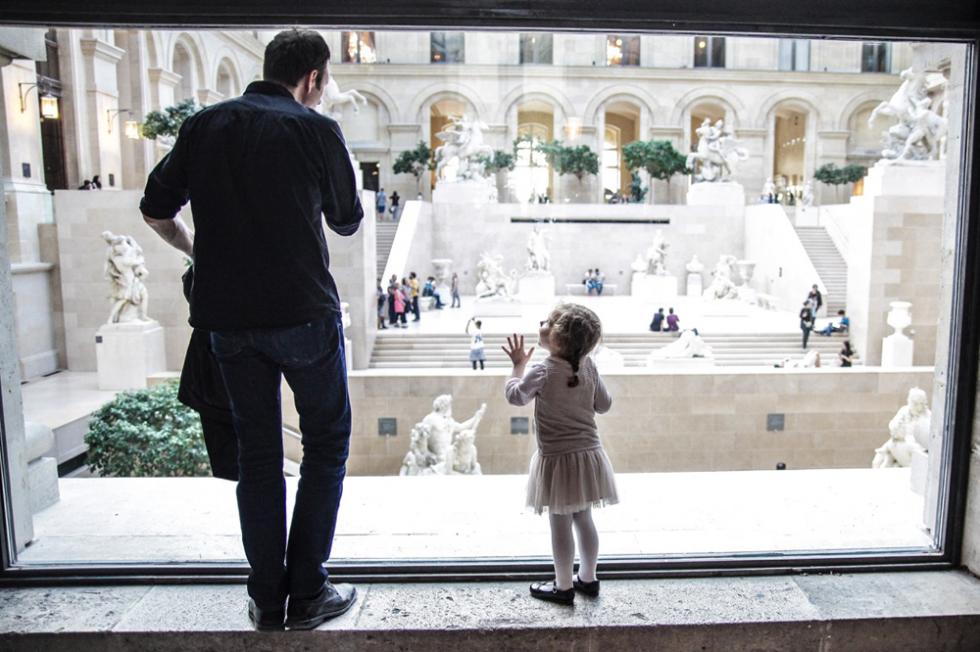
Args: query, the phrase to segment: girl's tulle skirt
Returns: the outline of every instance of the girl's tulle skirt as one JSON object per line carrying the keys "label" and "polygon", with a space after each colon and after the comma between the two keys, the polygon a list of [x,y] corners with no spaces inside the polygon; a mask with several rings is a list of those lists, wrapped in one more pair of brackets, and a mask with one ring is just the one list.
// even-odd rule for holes
{"label": "girl's tulle skirt", "polygon": [[592,449],[553,455],[541,455],[537,450],[531,458],[527,490],[527,505],[539,514],[548,511],[555,514],[570,514],[590,508],[619,503],[612,464],[601,446]]}

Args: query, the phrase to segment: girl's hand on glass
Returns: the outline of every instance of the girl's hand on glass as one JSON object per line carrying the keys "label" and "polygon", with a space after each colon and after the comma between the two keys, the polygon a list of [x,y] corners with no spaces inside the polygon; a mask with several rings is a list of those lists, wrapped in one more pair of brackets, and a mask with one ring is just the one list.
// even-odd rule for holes
{"label": "girl's hand on glass", "polygon": [[502,350],[507,354],[515,367],[524,366],[530,359],[535,349],[533,346],[525,354],[524,347],[524,336],[515,334],[507,338],[507,346],[501,346]]}

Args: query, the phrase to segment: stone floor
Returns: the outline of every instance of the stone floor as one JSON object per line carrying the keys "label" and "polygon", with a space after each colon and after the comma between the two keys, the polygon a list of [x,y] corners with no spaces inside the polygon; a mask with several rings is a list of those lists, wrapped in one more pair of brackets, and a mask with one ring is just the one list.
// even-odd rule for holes
{"label": "stone floor", "polygon": [[[909,469],[845,470],[635,474],[618,475],[621,504],[596,511],[595,519],[601,535],[603,559],[634,555],[658,556],[813,550],[928,549],[932,541],[921,526],[922,498],[909,490]],[[333,552],[336,563],[376,560],[515,558],[546,559],[550,551],[546,518],[522,509],[524,476],[452,476],[448,477],[348,477]],[[70,478],[60,480],[61,501],[34,517],[35,541],[19,556],[19,563],[145,561],[238,561],[243,559],[233,483],[210,478],[132,479]],[[286,480],[293,495],[296,479]]]}
{"label": "stone floor", "polygon": [[156,651],[213,652],[226,650],[262,652],[327,649],[339,652],[434,650],[497,652],[512,650],[577,652],[633,650],[698,650],[712,652],[783,652],[796,650],[866,652],[922,651],[975,652],[980,648],[980,581],[962,571],[603,581],[601,597],[590,600],[579,596],[572,607],[544,604],[527,597],[527,582],[399,584],[359,584],[359,600],[349,612],[309,632],[253,632],[245,615],[245,588],[237,585],[76,587],[0,589],[0,648],[6,652]]}

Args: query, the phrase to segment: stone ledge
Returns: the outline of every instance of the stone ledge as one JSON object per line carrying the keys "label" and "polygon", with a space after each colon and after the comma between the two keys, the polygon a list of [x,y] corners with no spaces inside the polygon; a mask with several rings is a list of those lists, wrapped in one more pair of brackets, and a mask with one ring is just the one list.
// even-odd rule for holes
{"label": "stone ledge", "polygon": [[361,584],[359,602],[352,611],[312,632],[259,633],[252,631],[244,613],[245,593],[243,586],[164,586],[39,589],[8,589],[0,591],[0,650],[98,650],[108,652],[127,650],[307,650],[320,648],[351,651],[452,649],[494,652],[513,649],[558,650],[689,649],[737,651],[796,650],[980,650],[980,581],[963,571],[606,581],[600,599],[579,599],[573,608],[536,602],[527,596],[526,583],[428,584]]}

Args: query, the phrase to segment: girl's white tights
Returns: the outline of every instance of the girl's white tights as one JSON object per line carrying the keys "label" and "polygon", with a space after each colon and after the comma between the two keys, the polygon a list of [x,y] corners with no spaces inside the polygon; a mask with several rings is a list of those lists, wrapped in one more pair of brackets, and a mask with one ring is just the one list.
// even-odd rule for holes
{"label": "girl's white tights", "polygon": [[578,576],[582,582],[591,582],[595,580],[598,555],[598,535],[591,514],[591,507],[582,511],[567,515],[549,513],[556,585],[559,590],[566,590],[572,588],[575,542],[572,531],[573,526],[578,539],[579,557],[580,562]]}

